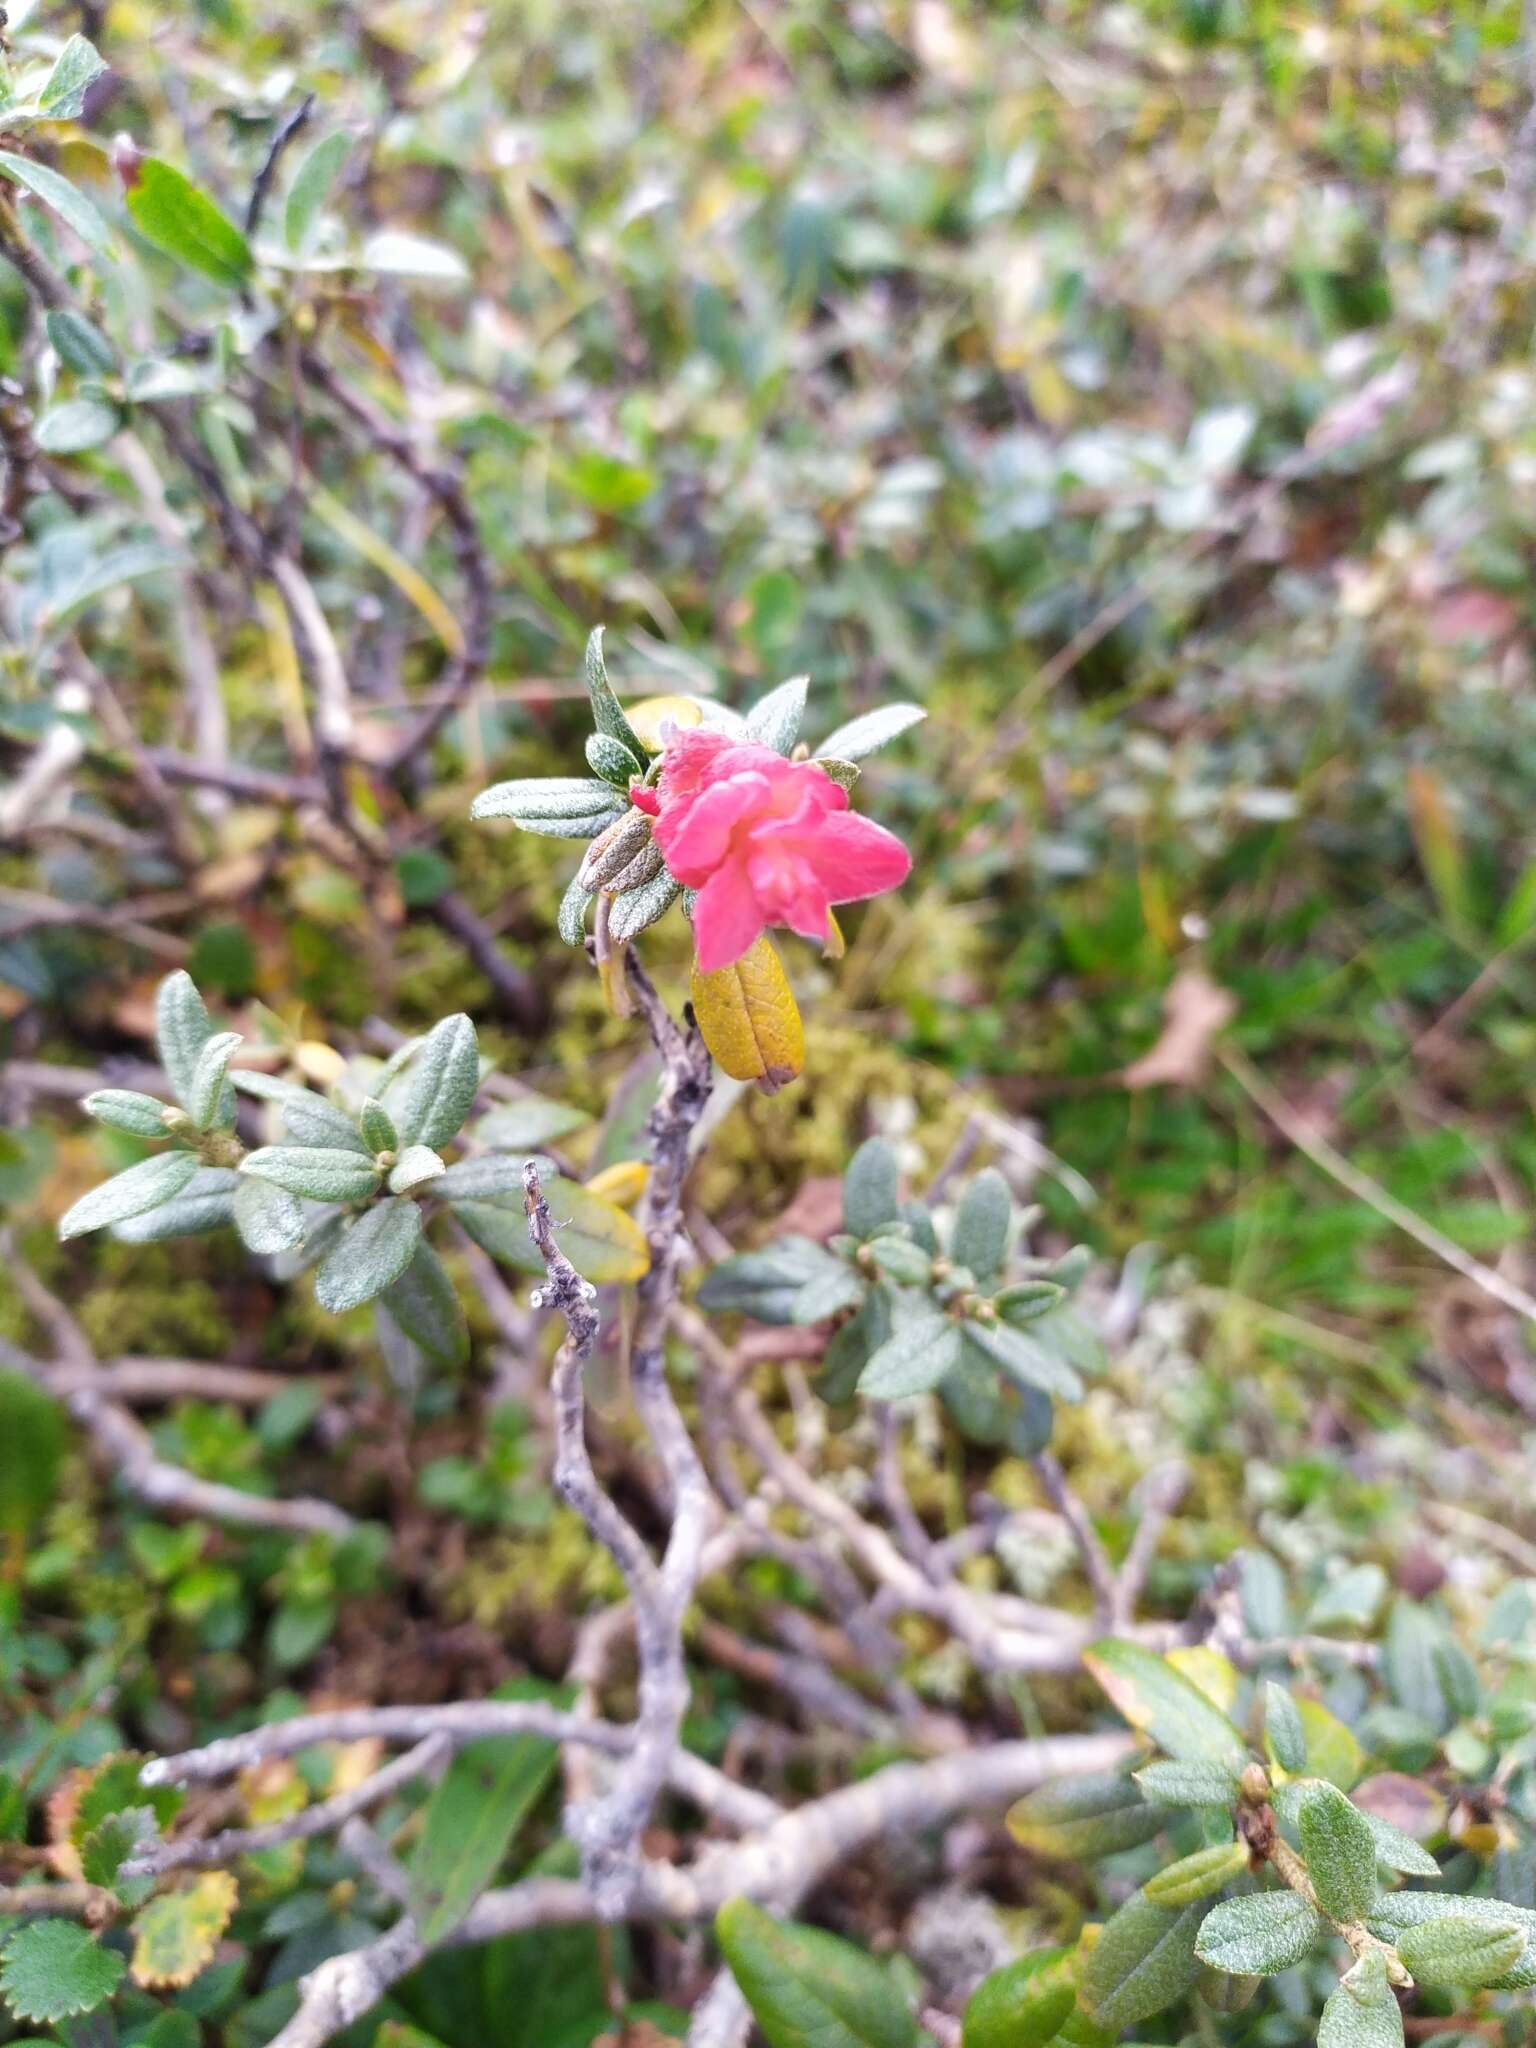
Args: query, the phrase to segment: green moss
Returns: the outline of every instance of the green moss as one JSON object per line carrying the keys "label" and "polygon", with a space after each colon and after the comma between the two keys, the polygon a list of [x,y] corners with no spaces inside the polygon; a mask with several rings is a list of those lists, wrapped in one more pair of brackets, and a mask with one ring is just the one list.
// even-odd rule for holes
{"label": "green moss", "polygon": [[840,1174],[852,1149],[868,1134],[872,1110],[900,1105],[911,1118],[910,1140],[921,1149],[927,1171],[935,1169],[952,1145],[966,1118],[966,1104],[951,1080],[936,1070],[910,1062],[900,1051],[848,1026],[819,1021],[813,1010],[807,1013],[807,1065],[799,1081],[771,1098],[747,1089],[713,1134],[710,1147],[695,1172],[694,1193],[703,1210],[731,1227],[732,1219],[771,1219],[805,1179]]}

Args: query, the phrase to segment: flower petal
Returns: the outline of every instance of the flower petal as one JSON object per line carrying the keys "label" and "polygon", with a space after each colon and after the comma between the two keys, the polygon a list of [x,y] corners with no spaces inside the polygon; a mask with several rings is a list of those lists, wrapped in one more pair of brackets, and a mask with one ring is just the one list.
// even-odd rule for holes
{"label": "flower petal", "polygon": [[709,974],[740,960],[766,928],[767,918],[760,912],[743,860],[734,860],[717,869],[700,890],[694,906],[693,924],[699,972]]}
{"label": "flower petal", "polygon": [[710,785],[682,809],[664,804],[655,828],[655,836],[674,878],[689,886],[700,886],[727,855],[735,828],[764,807],[769,792],[763,777],[747,772]]}
{"label": "flower petal", "polygon": [[900,886],[911,872],[912,858],[900,839],[876,823],[850,811],[822,818],[813,834],[807,834],[800,848],[815,868],[832,904],[861,900]]}

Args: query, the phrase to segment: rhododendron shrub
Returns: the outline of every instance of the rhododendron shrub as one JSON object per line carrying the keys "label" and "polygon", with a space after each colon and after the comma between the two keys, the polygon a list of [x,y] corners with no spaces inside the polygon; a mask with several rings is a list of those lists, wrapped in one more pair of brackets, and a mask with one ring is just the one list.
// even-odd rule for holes
{"label": "rhododendron shrub", "polygon": [[740,715],[711,699],[681,696],[645,700],[625,712],[607,679],[600,627],[589,641],[585,676],[595,725],[585,747],[592,776],[528,779],[497,784],[475,800],[475,819],[507,818],[529,832],[591,842],[561,907],[560,931],[569,944],[583,943],[592,914],[591,946],[612,998],[622,1004],[623,976],[613,972],[614,955],[680,901],[695,942],[694,1004],[706,1040],[725,1071],[771,1089],[800,1071],[804,1041],[789,984],[765,933],[780,926],[837,954],[842,943],[832,906],[865,900],[900,886],[911,870],[910,854],[895,834],[850,807],[860,761],[925,715],[910,703],[885,705],[840,727],[813,754],[798,738],[807,698],[807,678],[792,678]]}

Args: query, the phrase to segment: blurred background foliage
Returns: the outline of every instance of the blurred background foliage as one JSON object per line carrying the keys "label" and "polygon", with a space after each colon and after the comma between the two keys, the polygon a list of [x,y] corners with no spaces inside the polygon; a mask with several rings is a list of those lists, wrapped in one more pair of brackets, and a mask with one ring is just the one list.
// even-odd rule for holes
{"label": "blurred background foliage", "polygon": [[[10,8],[18,59],[84,29],[109,65],[77,121],[36,123],[3,141],[67,177],[108,225],[104,259],[15,184],[4,206],[105,345],[64,341],[0,260],[0,365],[41,449],[5,566],[0,725],[12,796],[0,798],[0,1187],[28,1252],[103,1350],[376,1373],[368,1342],[208,1247],[54,1246],[50,1221],[132,1143],[85,1128],[46,1069],[116,1073],[144,1059],[153,982],[184,962],[222,1010],[263,1003],[301,1040],[470,1009],[505,1069],[595,1113],[628,1076],[635,1042],[553,930],[571,849],[467,826],[468,797],[491,777],[572,772],[583,726],[579,654],[600,620],[619,687],[748,698],[797,670],[812,675],[811,734],[895,694],[925,704],[929,722],[870,769],[861,801],[914,845],[913,883],[852,919],[845,963],[793,962],[812,1036],[804,1082],[724,1117],[698,1181],[698,1205],[730,1243],[755,1243],[873,1128],[898,1138],[921,1177],[967,1132],[1045,1206],[1047,1228],[1116,1260],[1153,1243],[1164,1275],[1154,1314],[1059,1444],[1113,1547],[1127,1541],[1126,1486],[1152,1455],[1189,1457],[1197,1480],[1152,1581],[1173,1612],[1255,1531],[1304,1571],[1341,1554],[1481,1591],[1489,1558],[1423,1522],[1426,1495],[1514,1527],[1526,1515],[1536,1376],[1518,1324],[1297,1150],[1295,1131],[1330,1141],[1419,1217],[1486,1261],[1518,1261],[1532,1209],[1536,865],[1530,579],[1536,507],[1531,59],[1514,0],[1134,0],[995,6],[941,0],[693,0],[688,4],[98,2]],[[402,1529],[423,1656],[384,1670],[380,1560],[126,1520],[105,1548],[98,1492],[62,1496],[24,1573],[31,1592],[108,1640],[199,1643],[196,1698],[138,1702],[157,1742],[306,1667],[357,1690],[500,1676],[509,1639],[537,1664],[555,1602],[601,1594],[603,1575],[543,1489],[524,1410],[495,1389],[488,1430],[461,1389],[426,1389],[411,1414],[373,1378],[377,1445],[328,1475],[305,1412],[187,1403],[155,1423],[167,1454],[234,1483],[328,1486]],[[259,212],[248,279],[176,263],[125,209],[112,138],[174,165],[242,222],[282,125],[307,104]],[[229,538],[246,518],[301,562],[349,679],[351,739],[331,751],[277,590]],[[427,743],[391,759],[462,653],[471,609],[445,503],[419,484],[438,465],[478,528],[492,590],[485,663]],[[675,918],[650,950],[680,988],[687,936]],[[296,177],[330,136],[332,182],[310,206]],[[28,1342],[37,1328],[0,1275],[0,1330]],[[335,398],[338,387],[404,440],[416,471]],[[62,804],[15,797],[67,753]],[[913,1485],[942,1514],[956,1495],[939,1468]]]}

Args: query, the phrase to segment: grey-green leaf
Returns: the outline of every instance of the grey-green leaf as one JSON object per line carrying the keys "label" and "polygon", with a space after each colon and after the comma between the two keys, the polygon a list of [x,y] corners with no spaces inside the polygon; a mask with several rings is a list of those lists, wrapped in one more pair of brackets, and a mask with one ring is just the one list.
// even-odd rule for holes
{"label": "grey-green leaf", "polygon": [[254,1149],[241,1161],[240,1172],[268,1180],[294,1194],[317,1201],[346,1203],[362,1200],[376,1191],[382,1177],[370,1159],[361,1153],[336,1148],[273,1146]]}
{"label": "grey-green leaf", "polygon": [[903,1398],[934,1389],[960,1360],[961,1336],[957,1324],[937,1312],[913,1318],[899,1325],[888,1340],[872,1354],[859,1379],[858,1391],[868,1397],[890,1400]]}
{"label": "grey-green leaf", "polygon": [[297,1248],[304,1240],[304,1218],[301,1206],[294,1196],[270,1182],[249,1176],[239,1176],[233,1195],[233,1221],[243,1243],[253,1254],[270,1256]]}
{"label": "grey-green leaf", "polygon": [[446,1201],[485,1201],[509,1194],[522,1195],[525,1155],[486,1153],[458,1160],[446,1168],[434,1192]]}
{"label": "grey-green leaf", "polygon": [[82,1107],[100,1122],[140,1136],[163,1137],[166,1133],[164,1118],[165,1105],[155,1098],[132,1090],[103,1089],[94,1091],[83,1099]]}
{"label": "grey-green leaf", "polygon": [[1383,1981],[1373,1995],[1362,2001],[1348,1985],[1343,1983],[1327,1997],[1319,2023],[1316,2048],[1402,2048],[1405,2037],[1401,2011],[1389,1985]]}
{"label": "grey-green leaf", "polygon": [[41,115],[52,120],[76,120],[82,115],[89,87],[109,68],[86,36],[76,32],[65,42],[39,92],[38,104]]}
{"label": "grey-green leaf", "polygon": [[225,1084],[232,1052],[243,1042],[242,1034],[231,1032],[212,1034],[200,1049],[193,1071],[186,1107],[197,1130],[208,1130],[221,1120],[221,1108],[233,1108],[233,1096]]}
{"label": "grey-green leaf", "polygon": [[880,1270],[901,1286],[922,1286],[930,1280],[932,1272],[932,1256],[909,1238],[883,1234],[869,1241],[868,1255]]}
{"label": "grey-green leaf", "polygon": [[334,1313],[343,1313],[376,1297],[398,1280],[413,1258],[421,1232],[421,1211],[414,1202],[388,1198],[363,1212],[320,1267],[316,1283],[316,1297],[321,1306]]}
{"label": "grey-green leaf", "polygon": [[639,772],[638,765],[627,747],[605,733],[595,732],[587,736],[584,749],[587,762],[593,773],[619,790],[627,793],[631,779]]}
{"label": "grey-green leaf", "polygon": [[745,715],[747,737],[783,756],[789,755],[797,739],[806,703],[809,677],[797,676],[777,686],[750,708]]}
{"label": "grey-green leaf", "polygon": [[618,942],[627,942],[664,915],[681,893],[680,885],[663,869],[649,880],[614,897],[609,911],[609,930],[611,938]]}
{"label": "grey-green leaf", "polygon": [[0,150],[0,173],[42,199],[95,254],[104,257],[110,256],[113,244],[111,231],[96,207],[63,176],[45,164]]}
{"label": "grey-green leaf", "polygon": [[1007,1247],[1013,1205],[1008,1185],[1000,1172],[990,1167],[974,1177],[966,1187],[957,1211],[951,1242],[951,1255],[955,1261],[971,1269],[980,1287],[989,1289],[1001,1271]]}
{"label": "grey-green leaf", "polygon": [[280,1108],[280,1118],[285,1130],[297,1146],[344,1150],[371,1159],[374,1150],[362,1136],[352,1118],[326,1098],[308,1090],[298,1090],[284,1096]]}
{"label": "grey-green leaf", "polygon": [[46,453],[64,455],[83,453],[102,445],[116,433],[121,422],[117,406],[101,397],[83,395],[64,400],[49,407],[38,417],[34,432],[35,443]]}
{"label": "grey-green leaf", "polygon": [[525,830],[543,836],[589,840],[628,809],[627,799],[605,781],[586,778],[557,777],[524,779],[493,785],[474,800],[469,816],[476,820],[507,818]]}
{"label": "grey-green leaf", "polygon": [[1501,1924],[1448,1913],[1445,1917],[1402,1931],[1396,1942],[1397,1952],[1416,1980],[1424,1984],[1481,1987],[1495,1984],[1520,1960],[1526,1945],[1526,1933],[1511,1920]]}
{"label": "grey-green leaf", "polygon": [[228,1225],[233,1219],[233,1197],[239,1185],[239,1177],[233,1169],[199,1167],[179,1193],[149,1210],[111,1226],[111,1236],[119,1242],[142,1244],[204,1233]]}
{"label": "grey-green leaf", "polygon": [[452,1369],[462,1365],[469,1355],[469,1338],[465,1319],[451,1280],[437,1253],[424,1237],[419,1239],[409,1265],[379,1296],[383,1306],[407,1337],[433,1362]]}
{"label": "grey-green leaf", "polygon": [[397,1150],[399,1145],[398,1135],[392,1119],[379,1101],[371,1097],[363,1103],[358,1115],[358,1130],[365,1147],[372,1153]]}
{"label": "grey-green leaf", "polygon": [[1006,1323],[968,1320],[965,1325],[965,1336],[1016,1382],[1073,1403],[1083,1398],[1082,1382],[1069,1364],[1024,1333]]}
{"label": "grey-green leaf", "polygon": [[1214,1844],[1194,1852],[1167,1866],[1146,1882],[1144,1893],[1157,1904],[1182,1906],[1213,1895],[1247,1871],[1249,1859],[1247,1848],[1240,1840]]}
{"label": "grey-green leaf", "polygon": [[922,708],[912,704],[898,703],[880,707],[841,726],[820,743],[816,753],[844,761],[856,762],[883,747],[928,715]]}
{"label": "grey-green leaf", "polygon": [[1247,1895],[1222,1901],[1210,1909],[1201,1928],[1196,1950],[1200,1960],[1231,1975],[1275,1975],[1294,1966],[1308,1954],[1325,1926],[1319,1915],[1301,1895],[1288,1889]]}
{"label": "grey-green leaf", "polygon": [[1359,1921],[1373,1905],[1377,1890],[1375,1838],[1364,1816],[1337,1787],[1320,1780],[1311,1784],[1300,1806],[1297,1823],[1302,1852],[1322,1910],[1338,1922]]}
{"label": "grey-green leaf", "polygon": [[1050,1315],[1064,1300],[1067,1291],[1057,1282],[1049,1279],[1037,1278],[1020,1282],[1000,1290],[994,1297],[993,1304],[1002,1319],[1015,1328],[1022,1328]]}
{"label": "grey-green leaf", "polygon": [[1306,1739],[1299,1712],[1288,1690],[1274,1680],[1267,1680],[1264,1689],[1265,1732],[1276,1761],[1288,1772],[1297,1773],[1305,1771],[1307,1759]]}
{"label": "grey-green leaf", "polygon": [[82,314],[72,308],[57,308],[47,312],[46,324],[49,339],[64,365],[80,376],[99,377],[111,375],[118,367],[118,356],[112,345],[96,326]]}
{"label": "grey-green leaf", "polygon": [[180,1104],[187,1107],[198,1058],[205,1041],[212,1035],[212,1026],[204,1003],[190,976],[183,969],[168,976],[159,984],[156,999],[156,1041],[160,1060]]}
{"label": "grey-green leaf", "polygon": [[792,1312],[792,1321],[799,1326],[809,1326],[825,1320],[845,1309],[858,1307],[863,1301],[866,1286],[853,1271],[839,1262],[838,1269],[828,1271],[805,1283],[796,1296]]}
{"label": "grey-green leaf", "polygon": [[1440,1895],[1424,1892],[1400,1890],[1385,1893],[1375,1902],[1367,1924],[1373,1933],[1388,1941],[1399,1942],[1403,1931],[1451,1918],[1467,1917],[1487,1925],[1512,1925],[1524,1932],[1525,1951],[1492,1988],[1513,1989],[1536,1985],[1536,1910],[1517,1906],[1500,1899]]}
{"label": "grey-green leaf", "polygon": [[1179,1909],[1157,1905],[1137,1891],[1106,1923],[1087,1958],[1080,1981],[1080,1996],[1091,2017],[1104,2029],[1116,2031],[1168,2008],[1188,1990],[1198,1972],[1195,1944],[1206,1909],[1203,1901]]}
{"label": "grey-green leaf", "polygon": [[583,885],[578,874],[565,890],[558,913],[557,926],[560,937],[568,946],[579,947],[584,943],[586,914],[593,900],[593,893]]}
{"label": "grey-green leaf", "polygon": [[430,1146],[418,1144],[404,1147],[388,1178],[388,1186],[393,1194],[403,1194],[430,1181],[442,1177],[446,1167],[439,1153]]}
{"label": "grey-green leaf", "polygon": [[197,1171],[197,1161],[190,1152],[172,1151],[141,1161],[84,1195],[68,1209],[57,1227],[60,1239],[67,1239],[135,1217],[171,1199],[187,1185]]}
{"label": "grey-green leaf", "polygon": [[1134,1775],[1146,1798],[1171,1806],[1229,1806],[1235,1799],[1238,1787],[1237,1773],[1218,1762],[1192,1759],[1188,1760],[1160,1760],[1143,1767]]}
{"label": "grey-green leaf", "polygon": [[441,1020],[428,1034],[411,1067],[408,1089],[394,1119],[402,1145],[438,1147],[456,1134],[472,1106],[479,1082],[479,1053],[474,1026],[467,1015],[460,1013]]}
{"label": "grey-green leaf", "polygon": [[806,1283],[830,1272],[846,1272],[843,1262],[813,1240],[790,1234],[759,1251],[739,1254],[717,1265],[704,1280],[697,1298],[700,1306],[711,1311],[740,1310],[768,1324],[790,1324],[794,1319],[796,1302]]}
{"label": "grey-green leaf", "polygon": [[1438,1879],[1442,1875],[1437,1858],[1428,1849],[1403,1830],[1368,1810],[1360,1809],[1372,1835],[1377,1862],[1396,1872]]}
{"label": "grey-green leaf", "polygon": [[884,1139],[870,1138],[855,1151],[844,1174],[843,1207],[845,1229],[856,1238],[867,1239],[883,1226],[899,1218],[898,1182],[899,1168],[895,1150]]}
{"label": "grey-green leaf", "polygon": [[617,742],[632,756],[635,774],[644,773],[648,762],[646,751],[631,727],[608,681],[603,650],[604,627],[598,625],[590,634],[585,652],[584,673],[594,724],[598,732]]}
{"label": "grey-green leaf", "polygon": [[284,238],[290,251],[302,255],[308,245],[313,227],[350,147],[350,137],[339,129],[322,138],[300,162],[288,194],[284,211]]}

